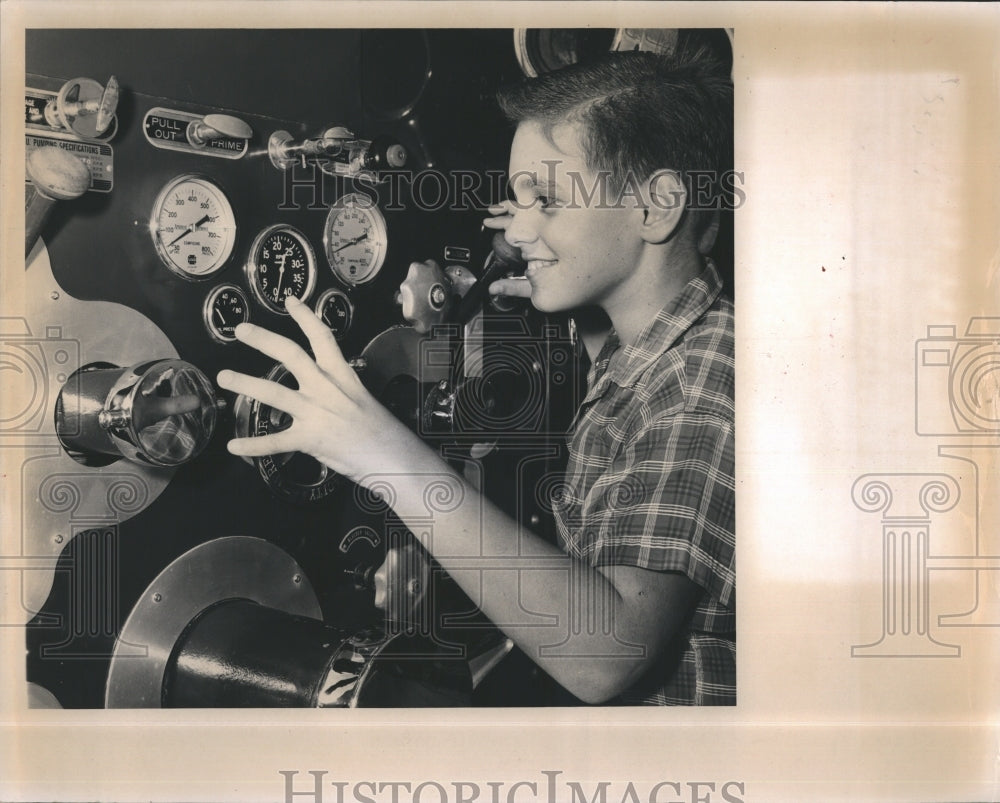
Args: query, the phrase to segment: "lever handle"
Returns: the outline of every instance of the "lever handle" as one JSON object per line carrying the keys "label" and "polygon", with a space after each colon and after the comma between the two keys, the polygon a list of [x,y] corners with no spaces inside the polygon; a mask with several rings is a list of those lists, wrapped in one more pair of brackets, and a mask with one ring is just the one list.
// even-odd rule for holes
{"label": "lever handle", "polygon": [[36,242],[57,201],[74,199],[84,194],[90,186],[90,171],[81,159],[57,147],[42,147],[32,151],[27,160],[26,172],[33,185],[26,199],[25,218],[25,256],[30,253]]}
{"label": "lever handle", "polygon": [[208,141],[225,137],[236,139],[248,139],[252,136],[253,130],[245,121],[233,116],[222,114],[210,114],[199,120],[195,120],[188,124],[187,137],[191,144],[197,147],[204,147]]}

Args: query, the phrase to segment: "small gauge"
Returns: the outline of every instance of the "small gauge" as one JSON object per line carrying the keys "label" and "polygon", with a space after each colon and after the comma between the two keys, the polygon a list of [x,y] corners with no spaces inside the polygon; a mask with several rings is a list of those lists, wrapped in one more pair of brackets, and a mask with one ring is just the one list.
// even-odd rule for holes
{"label": "small gauge", "polygon": [[208,332],[213,339],[222,343],[235,343],[235,329],[238,324],[250,321],[250,307],[245,292],[235,284],[222,284],[215,288],[208,294],[203,307],[203,319]]}
{"label": "small gauge", "polygon": [[223,191],[212,180],[192,174],[184,174],[173,179],[164,186],[154,203],[150,216],[150,230],[158,256],[170,270],[186,279],[197,281],[208,278],[222,269],[231,255],[235,244],[237,226],[232,206]]}
{"label": "small gauge", "polygon": [[303,301],[307,300],[313,291],[316,281],[316,266],[313,248],[303,234],[291,226],[279,224],[266,228],[257,235],[251,247],[245,269],[250,288],[255,298],[268,309],[278,314],[288,314],[285,309],[285,299],[292,295]]}
{"label": "small gauge", "polygon": [[384,216],[369,196],[357,193],[351,193],[341,197],[329,210],[324,229],[324,248],[328,262],[335,275],[350,286],[363,284],[375,278],[384,263],[387,249],[387,232]]}
{"label": "small gauge", "polygon": [[316,301],[315,312],[332,331],[337,338],[342,337],[349,329],[352,321],[354,309],[348,297],[337,289],[330,289],[323,292]]}

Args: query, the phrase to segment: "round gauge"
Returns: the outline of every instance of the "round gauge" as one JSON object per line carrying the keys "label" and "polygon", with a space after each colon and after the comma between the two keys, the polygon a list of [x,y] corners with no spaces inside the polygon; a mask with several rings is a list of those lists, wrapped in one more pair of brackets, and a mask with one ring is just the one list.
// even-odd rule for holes
{"label": "round gauge", "polygon": [[154,203],[150,218],[150,230],[158,256],[170,270],[186,279],[198,281],[208,278],[223,268],[231,255],[235,244],[237,226],[232,206],[223,191],[209,179],[192,174],[184,174],[173,179],[164,186]]}
{"label": "round gauge", "polygon": [[285,299],[292,295],[303,301],[307,300],[315,287],[316,279],[315,253],[303,234],[291,226],[280,224],[268,227],[260,232],[253,242],[245,269],[250,288],[257,300],[268,309],[278,314],[288,314],[285,309]]}
{"label": "round gauge", "polygon": [[352,286],[368,282],[375,278],[384,263],[387,246],[387,231],[383,215],[369,196],[357,193],[352,193],[341,197],[330,209],[325,224],[323,241],[327,260],[335,275],[345,283]]}
{"label": "round gauge", "polygon": [[342,337],[349,329],[352,321],[354,309],[352,304],[345,294],[335,289],[330,289],[323,292],[316,301],[315,312],[332,331],[337,338]]}
{"label": "round gauge", "polygon": [[207,331],[214,340],[223,343],[233,343],[236,339],[234,332],[237,324],[250,321],[250,309],[247,297],[241,288],[233,284],[222,284],[215,288],[208,294],[203,307],[203,318]]}

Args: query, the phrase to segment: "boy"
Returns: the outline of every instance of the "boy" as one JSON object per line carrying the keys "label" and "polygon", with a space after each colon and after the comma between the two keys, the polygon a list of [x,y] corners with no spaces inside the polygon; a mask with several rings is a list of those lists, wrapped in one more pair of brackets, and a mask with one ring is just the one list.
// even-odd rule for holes
{"label": "boy", "polygon": [[[231,441],[230,451],[242,455],[305,451],[365,487],[392,477],[390,506],[405,523],[424,514],[426,497],[444,484],[456,502],[435,514],[432,539],[414,528],[417,537],[490,618],[550,675],[585,703],[735,704],[733,314],[713,265],[702,256],[713,238],[715,214],[697,209],[689,173],[724,170],[731,145],[731,89],[727,77],[705,60],[637,53],[613,54],[597,63],[547,74],[505,95],[501,104],[518,125],[511,148],[510,181],[515,198],[493,209],[488,225],[502,230],[528,263],[524,279],[499,282],[490,291],[527,295],[540,311],[599,308],[614,329],[583,331],[584,343],[594,357],[586,397],[574,421],[563,493],[554,502],[562,549],[524,530],[471,489],[455,471],[373,399],[344,360],[330,331],[304,305],[289,298],[286,307],[308,337],[316,359],[287,339],[246,324],[236,330],[240,340],[283,363],[298,379],[299,391],[224,370],[218,384],[289,412],[295,423],[281,434]],[[582,614],[611,628],[573,626]],[[476,559],[489,563],[489,571],[475,571]],[[529,626],[523,612],[536,615]]]}

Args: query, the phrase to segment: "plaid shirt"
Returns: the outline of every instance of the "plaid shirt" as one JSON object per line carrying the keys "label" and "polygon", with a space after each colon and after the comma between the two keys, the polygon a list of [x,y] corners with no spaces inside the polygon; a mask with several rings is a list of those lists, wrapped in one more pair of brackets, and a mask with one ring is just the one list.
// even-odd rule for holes
{"label": "plaid shirt", "polygon": [[590,369],[587,394],[568,434],[569,456],[562,493],[553,506],[563,550],[593,566],[620,565],[683,573],[702,589],[695,608],[680,633],[646,677],[615,701],[619,703],[713,705],[735,705],[735,632],[734,325],[732,303],[720,295],[721,283],[711,262],[659,313],[632,344],[622,349],[613,331]]}

